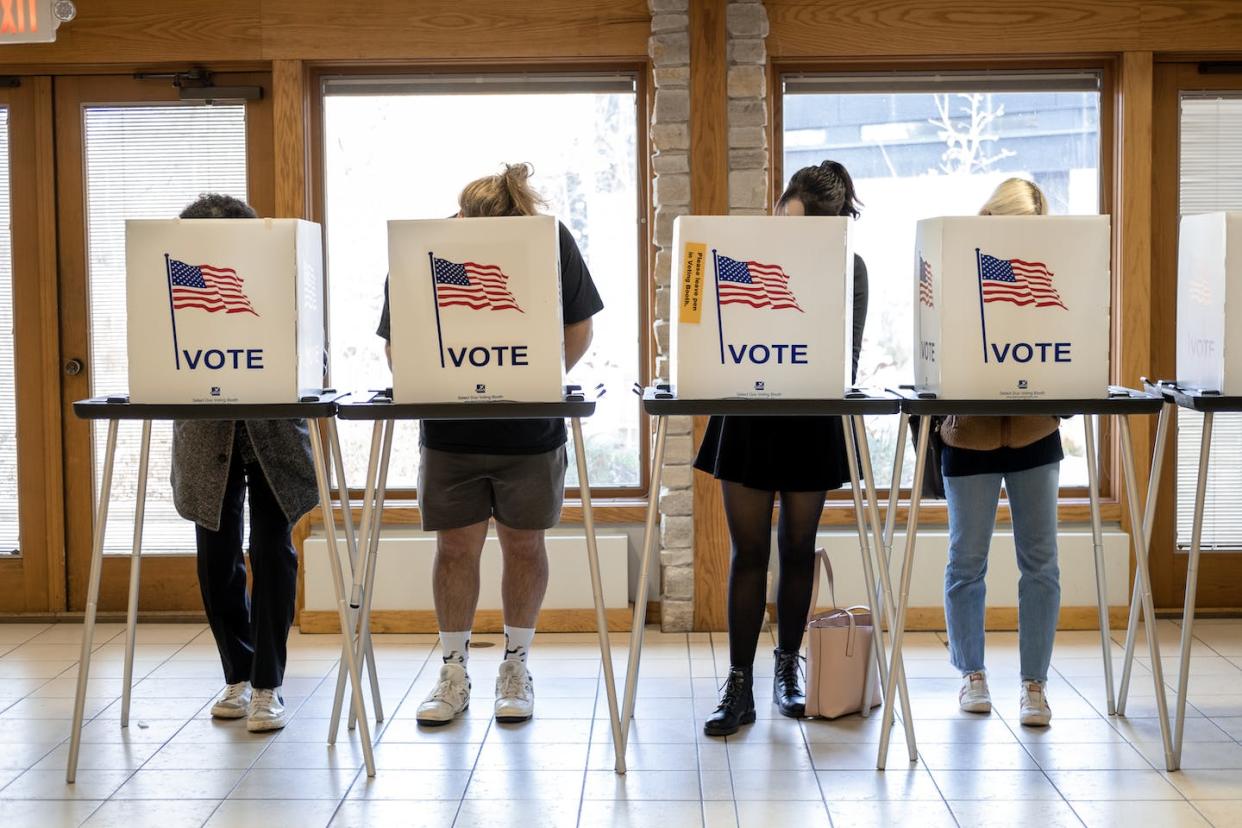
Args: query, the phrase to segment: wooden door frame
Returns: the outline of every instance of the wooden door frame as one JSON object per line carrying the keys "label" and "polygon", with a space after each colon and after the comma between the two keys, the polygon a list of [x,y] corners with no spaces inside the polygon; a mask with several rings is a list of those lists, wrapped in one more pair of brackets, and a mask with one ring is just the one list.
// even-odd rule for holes
{"label": "wooden door frame", "polygon": [[[1180,101],[1182,90],[1231,91],[1242,97],[1242,72],[1201,74],[1198,61],[1186,60],[1155,64],[1152,156],[1162,161],[1154,166],[1152,177],[1152,306],[1164,309],[1151,317],[1151,365],[1155,378],[1174,378],[1176,373],[1176,323],[1178,232],[1180,209]],[[1175,482],[1177,455],[1176,427],[1178,412],[1174,411],[1161,475],[1151,551],[1152,581],[1156,607],[1180,608],[1183,604],[1188,556],[1176,552],[1176,493]],[[1224,610],[1242,608],[1242,554],[1203,554],[1199,563],[1198,605],[1201,610]]]}
{"label": "wooden door frame", "polygon": [[52,87],[50,77],[18,78],[16,86],[0,88],[0,104],[9,111],[9,159],[10,176],[15,373],[19,503],[20,556],[0,560],[0,613],[47,613],[62,607],[64,598],[62,483],[60,473],[60,429],[56,426],[60,403],[58,331],[57,321],[54,174],[52,146]]}
{"label": "wooden door frame", "polygon": [[[61,374],[60,418],[63,446],[65,583],[62,607],[72,613],[83,610],[91,549],[95,492],[90,424],[77,419],[72,412],[72,401],[89,395],[89,322],[82,107],[87,104],[155,104],[179,101],[178,90],[167,80],[137,79],[130,75],[56,77],[55,82],[55,135],[60,278],[59,283],[60,354],[63,359],[80,358],[88,369],[73,377]],[[232,85],[261,85],[264,97],[246,104],[247,198],[261,216],[274,211],[273,134],[270,73],[221,73],[216,78]],[[162,554],[153,549],[143,554],[144,587],[140,597],[140,611],[157,613],[201,614],[201,603],[194,556]],[[104,558],[99,604],[101,612],[123,610],[127,599],[130,562],[127,554]],[[167,486],[166,481],[151,479],[149,486]],[[137,423],[121,423],[121,428],[137,428]]]}

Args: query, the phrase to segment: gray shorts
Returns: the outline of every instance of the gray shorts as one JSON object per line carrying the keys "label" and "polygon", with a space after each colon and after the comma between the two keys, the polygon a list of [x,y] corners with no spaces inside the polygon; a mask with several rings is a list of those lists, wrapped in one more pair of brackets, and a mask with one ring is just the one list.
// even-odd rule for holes
{"label": "gray shorts", "polygon": [[533,455],[504,455],[449,452],[422,447],[418,483],[418,496],[423,531],[456,529],[485,521],[492,517],[507,527],[522,530],[539,530],[551,528],[559,522],[563,500],[567,460],[566,448],[562,446],[552,451]]}

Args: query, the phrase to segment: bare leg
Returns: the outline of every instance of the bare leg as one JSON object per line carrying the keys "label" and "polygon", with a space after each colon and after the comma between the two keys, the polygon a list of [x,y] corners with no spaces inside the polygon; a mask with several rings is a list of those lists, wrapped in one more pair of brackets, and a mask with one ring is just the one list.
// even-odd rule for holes
{"label": "bare leg", "polygon": [[483,521],[465,527],[437,532],[437,548],[433,571],[433,595],[440,629],[450,631],[468,630],[472,627],[479,597],[480,581],[480,558],[488,527],[488,521]]}
{"label": "bare leg", "polygon": [[[544,530],[520,530],[507,527],[497,521],[497,531],[503,554],[502,597],[504,623],[510,627],[535,628],[548,583],[548,564]],[[476,592],[477,596],[477,567],[476,563]]]}

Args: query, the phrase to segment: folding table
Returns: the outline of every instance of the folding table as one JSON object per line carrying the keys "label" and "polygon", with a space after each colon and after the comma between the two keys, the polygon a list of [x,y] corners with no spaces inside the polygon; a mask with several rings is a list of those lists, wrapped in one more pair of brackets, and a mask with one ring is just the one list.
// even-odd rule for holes
{"label": "folding table", "polygon": [[[1198,570],[1201,551],[1205,503],[1215,413],[1242,413],[1242,397],[1223,395],[1215,392],[1181,386],[1175,382],[1161,381],[1156,383],[1144,382],[1148,391],[1162,396],[1168,406],[1202,413],[1203,418],[1198,469],[1196,479],[1191,541],[1189,552],[1179,652],[1179,667],[1176,708],[1173,724],[1171,771],[1179,769],[1181,760],[1197,589]],[[1134,655],[1137,624],[1140,606],[1131,603],[1122,680],[1118,693],[1117,711],[1124,716]],[[1143,608],[1148,637],[1154,637],[1148,608]]]}
{"label": "folding table", "polygon": [[[304,397],[298,404],[152,404],[130,403],[127,396],[102,396],[75,402],[72,409],[80,419],[108,421],[104,464],[93,531],[93,546],[66,780],[71,783],[75,780],[81,741],[81,735],[103,560],[103,548],[112,488],[112,481],[119,422],[126,419],[142,422],[128,600],[126,644],[121,715],[121,727],[128,727],[139,590],[141,553],[152,420],[306,420],[308,427],[320,502],[326,516],[331,514],[331,500],[321,432],[325,427],[334,446],[337,442],[333,417],[342,394],[327,389],[317,396]],[[345,667],[353,687],[354,710],[362,721],[362,742],[368,776],[375,773],[355,652],[351,646],[344,646]],[[352,627],[347,607],[343,574],[338,559],[331,555],[331,568],[342,632],[348,643]],[[330,538],[332,534],[332,521],[325,520]]]}
{"label": "folding table", "polygon": [[[1121,457],[1129,515],[1145,517],[1132,533],[1136,562],[1136,601],[1141,601],[1147,619],[1153,618],[1148,551],[1150,517],[1154,512],[1159,468],[1155,466],[1148,488],[1145,514],[1139,507],[1133,449],[1128,416],[1159,414],[1154,458],[1161,458],[1166,437],[1168,412],[1159,396],[1127,388],[1110,388],[1108,397],[1079,399],[1030,399],[996,400],[945,399],[902,388],[902,424],[912,415],[920,417],[913,484],[893,637],[893,658],[896,662],[901,653],[917,535],[919,507],[929,445],[931,418],[952,415],[1015,416],[1033,415],[1056,416],[1084,415],[1085,445],[1101,642],[1104,663],[1108,711],[1115,713],[1106,584],[1103,563],[1102,528],[1099,505],[1098,460],[1095,449],[1095,424],[1097,416],[1115,416],[1121,439]],[[1160,666],[1158,643],[1152,627],[1147,637],[1151,655],[1162,739],[1169,770],[1174,766],[1166,702]],[[884,770],[894,717],[891,693],[901,677],[890,668],[876,768]]]}
{"label": "folding table", "polygon": [[[373,431],[363,506],[358,532],[361,561],[355,572],[350,603],[359,609],[355,661],[361,661],[370,641],[370,621],[379,543],[394,425],[398,420],[491,420],[498,421],[537,418],[565,418],[570,420],[578,472],[585,535],[606,691],[618,757],[621,751],[618,726],[618,708],[591,499],[585,444],[582,433],[581,420],[594,414],[597,401],[585,397],[578,386],[568,386],[561,402],[510,402],[504,401],[412,404],[392,402],[391,389],[375,393],[366,400],[343,402],[337,407],[338,418],[348,421],[373,421]],[[339,728],[346,675],[339,672],[329,734],[329,744],[334,741]],[[342,512],[348,515],[350,511],[348,488],[341,482]],[[360,708],[356,703],[352,708],[349,726],[353,727]],[[328,535],[329,549],[336,550],[334,536]]]}
{"label": "folding table", "polygon": [[[639,668],[644,637],[649,574],[656,546],[659,491],[669,416],[833,416],[842,418],[847,445],[847,455],[867,594],[873,601],[873,619],[883,607],[891,631],[894,627],[892,592],[887,550],[891,550],[893,508],[889,509],[887,529],[881,529],[868,441],[863,420],[864,415],[891,415],[899,412],[901,399],[889,392],[871,393],[856,390],[839,399],[678,399],[667,384],[642,389],[643,410],[655,419],[656,429],[637,595],[635,602],[622,715],[620,720],[621,748],[617,756],[616,773],[625,773],[625,751],[634,714]],[[882,630],[877,622],[872,640],[879,680],[892,692],[893,670],[904,677],[898,684],[911,761],[917,759],[902,661],[897,654],[890,665],[885,656]],[[864,698],[869,698],[875,675],[870,666]],[[880,576],[877,583],[872,564],[872,538]],[[864,705],[862,716],[870,715],[870,710]],[[864,492],[868,502],[864,519]],[[873,537],[868,539],[868,524]]]}

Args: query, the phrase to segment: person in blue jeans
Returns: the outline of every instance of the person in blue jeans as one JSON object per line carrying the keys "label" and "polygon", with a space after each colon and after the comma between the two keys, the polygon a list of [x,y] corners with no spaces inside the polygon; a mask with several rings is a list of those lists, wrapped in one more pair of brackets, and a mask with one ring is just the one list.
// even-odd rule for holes
{"label": "person in blue jeans", "polygon": [[[945,604],[951,662],[963,675],[958,704],[964,712],[990,713],[992,704],[986,678],[984,634],[987,562],[1002,482],[1008,495],[1019,570],[1020,723],[1025,726],[1048,726],[1052,717],[1045,690],[1060,607],[1060,587],[1057,554],[1057,504],[1060,462],[1064,456],[1059,433],[1060,420],[1052,417],[1009,417],[955,416],[944,418],[939,427],[944,446],[941,457],[949,522],[949,554],[945,577]],[[1046,197],[1034,183],[1011,178],[1000,185],[979,214],[984,215],[1047,215]]]}

